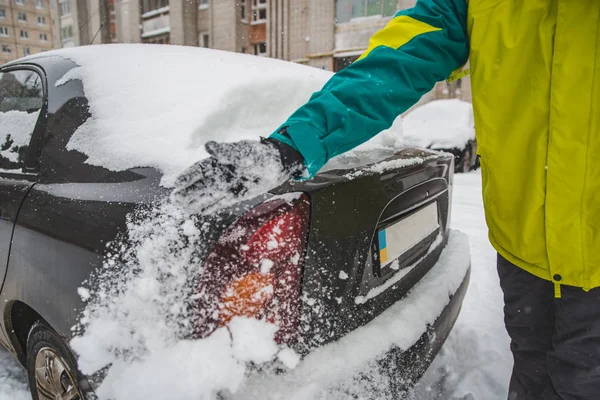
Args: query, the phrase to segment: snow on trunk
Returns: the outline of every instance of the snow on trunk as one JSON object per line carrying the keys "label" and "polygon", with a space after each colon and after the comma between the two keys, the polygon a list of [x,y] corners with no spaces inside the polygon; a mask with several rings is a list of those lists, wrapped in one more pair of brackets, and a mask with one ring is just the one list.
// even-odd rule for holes
{"label": "snow on trunk", "polygon": [[138,167],[155,167],[165,174],[162,183],[169,187],[177,175],[196,161],[207,156],[203,145],[208,141],[234,141],[268,136],[330,78],[331,72],[283,61],[214,50],[175,46],[146,45],[87,46],[73,49],[61,49],[59,54],[74,61],[79,67],[72,69],[55,84],[62,85],[74,79],[81,80],[90,105],[91,116],[75,133],[66,147],[88,155],[87,163],[118,171]]}

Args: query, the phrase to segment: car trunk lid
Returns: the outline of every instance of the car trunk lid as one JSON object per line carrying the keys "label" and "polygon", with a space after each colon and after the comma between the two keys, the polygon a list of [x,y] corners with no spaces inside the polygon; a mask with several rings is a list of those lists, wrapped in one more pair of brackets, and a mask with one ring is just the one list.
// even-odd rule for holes
{"label": "car trunk lid", "polygon": [[453,162],[452,155],[416,149],[407,149],[394,153],[373,154],[366,164],[365,157],[343,158],[310,181],[289,183],[278,191],[297,191],[308,193],[311,203],[311,219],[302,284],[302,307],[301,341],[297,350],[303,352],[336,339],[371,320],[407,293],[435,263],[447,238]]}

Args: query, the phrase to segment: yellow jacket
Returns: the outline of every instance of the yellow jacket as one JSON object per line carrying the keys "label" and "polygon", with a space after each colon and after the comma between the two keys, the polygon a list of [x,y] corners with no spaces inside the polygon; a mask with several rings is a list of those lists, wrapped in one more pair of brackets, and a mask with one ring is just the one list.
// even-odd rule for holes
{"label": "yellow jacket", "polygon": [[420,0],[414,8],[399,12],[387,27],[373,37],[369,49],[358,61],[338,73],[272,136],[298,149],[303,156],[312,175],[330,158],[358,145],[392,124],[395,117],[410,107],[438,81],[446,79],[470,58],[473,102],[483,181],[483,195],[490,240],[497,251],[509,261],[543,279],[587,289],[600,286],[600,0]]}

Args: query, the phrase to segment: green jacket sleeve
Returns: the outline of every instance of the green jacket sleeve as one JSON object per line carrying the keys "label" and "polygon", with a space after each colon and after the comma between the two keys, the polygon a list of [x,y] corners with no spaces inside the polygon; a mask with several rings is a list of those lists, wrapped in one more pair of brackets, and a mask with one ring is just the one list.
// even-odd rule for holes
{"label": "green jacket sleeve", "polygon": [[446,79],[457,69],[466,63],[469,54],[466,28],[467,12],[467,0],[419,0],[414,8],[400,11],[387,26],[372,37],[367,51],[354,63],[334,75],[319,92],[314,93],[310,100],[293,114],[271,137],[290,145],[302,154],[311,177],[331,158],[354,148],[391,126],[396,117],[412,106],[438,82]]}

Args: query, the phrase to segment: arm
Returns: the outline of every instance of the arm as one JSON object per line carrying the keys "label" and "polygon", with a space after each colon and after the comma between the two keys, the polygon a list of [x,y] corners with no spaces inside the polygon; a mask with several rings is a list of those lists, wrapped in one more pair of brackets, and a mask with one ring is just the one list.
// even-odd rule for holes
{"label": "arm", "polygon": [[303,156],[308,172],[312,177],[330,159],[359,145],[391,126],[395,118],[413,105],[439,81],[447,79],[452,72],[466,63],[469,53],[466,29],[467,9],[467,0],[419,0],[414,8],[400,11],[386,27],[373,36],[366,52],[355,62],[333,76],[321,91],[315,93],[307,103],[296,111],[271,137],[291,146]]}

